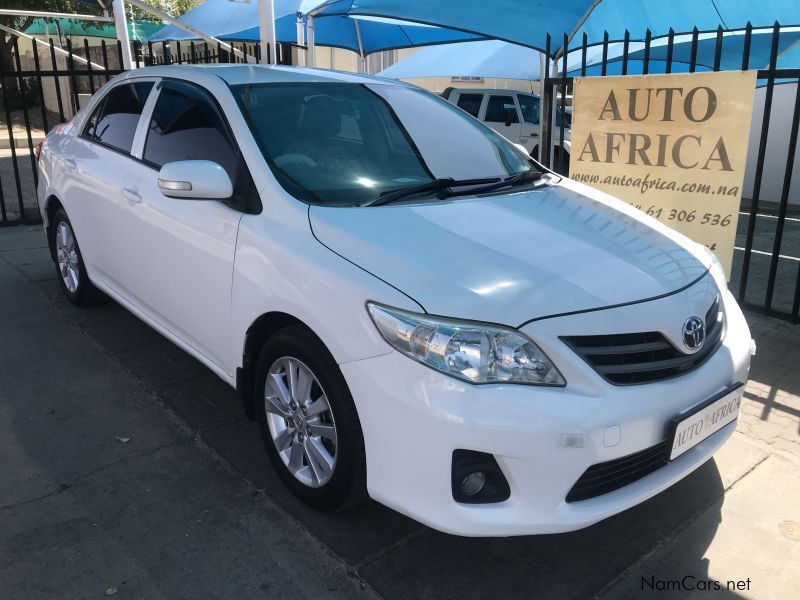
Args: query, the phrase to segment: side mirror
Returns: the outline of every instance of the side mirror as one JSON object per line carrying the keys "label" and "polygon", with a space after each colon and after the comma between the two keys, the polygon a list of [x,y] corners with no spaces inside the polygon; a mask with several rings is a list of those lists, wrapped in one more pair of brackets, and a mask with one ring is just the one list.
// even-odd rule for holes
{"label": "side mirror", "polygon": [[506,117],[505,126],[511,126],[513,121],[512,116],[510,112],[507,112]]}
{"label": "side mirror", "polygon": [[177,198],[215,200],[229,199],[233,194],[233,185],[226,171],[218,164],[212,161],[202,160],[188,160],[168,163],[160,168],[158,183],[161,193],[168,197]]}

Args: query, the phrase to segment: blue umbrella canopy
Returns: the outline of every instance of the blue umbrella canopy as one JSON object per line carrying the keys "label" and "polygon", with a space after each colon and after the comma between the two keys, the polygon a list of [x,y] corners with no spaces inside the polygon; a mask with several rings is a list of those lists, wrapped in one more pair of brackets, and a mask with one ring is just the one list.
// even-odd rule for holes
{"label": "blue umbrella canopy", "polygon": [[751,0],[675,0],[657,2],[650,0],[531,0],[451,0],[423,1],[401,0],[327,0],[315,9],[321,15],[356,15],[395,18],[451,28],[544,50],[548,32],[554,36],[550,49],[555,52],[562,44],[562,34],[574,35],[579,41],[586,32],[589,43],[600,42],[607,30],[611,39],[621,39],[626,29],[642,39],[648,27],[655,35],[665,34],[670,26],[680,32],[692,30],[695,26],[703,30],[744,28],[749,21],[755,26],[771,26],[776,20],[785,25],[800,24],[800,2],[796,0],[762,0],[756,3]]}
{"label": "blue umbrella canopy", "polygon": [[[315,41],[316,45],[337,47],[370,54],[377,51],[478,39],[477,35],[437,27],[417,25],[383,19],[360,18],[356,19],[342,15],[332,16],[322,16],[315,20]],[[181,21],[220,39],[240,41],[259,41],[259,28],[253,24],[258,22],[258,3],[233,3],[228,0],[210,0],[182,16]],[[320,1],[275,0],[276,41],[286,43],[297,43],[297,15],[314,8]],[[148,41],[186,40],[195,38],[191,33],[177,26],[169,25],[150,37]]]}
{"label": "blue umbrella canopy", "polygon": [[[256,2],[243,3],[226,0],[209,0],[179,17],[181,21],[215,37],[248,29],[258,22],[258,6]],[[174,25],[167,25],[147,40],[153,42],[160,41],[196,39],[194,35],[184,29]],[[300,0],[274,0],[274,11],[277,22],[288,16],[293,23]],[[279,41],[296,41],[296,33],[292,24],[292,39]]]}
{"label": "blue umbrella canopy", "polygon": [[455,76],[516,79],[534,81],[538,81],[540,76],[540,53],[532,49],[496,40],[478,41],[458,43],[421,49],[410,56],[398,62],[379,73],[380,76],[396,79],[422,77]]}
{"label": "blue umbrella canopy", "polygon": [[[800,27],[788,27],[779,29],[776,68],[800,68]],[[745,43],[745,31],[740,31],[723,32],[719,55],[720,70],[741,70]],[[761,69],[768,68],[773,38],[773,28],[754,29],[751,34],[748,64],[750,68]],[[717,33],[699,33],[696,49],[695,66],[696,71],[713,70],[717,56]],[[676,35],[673,40],[671,71],[677,73],[689,71],[692,58],[692,35]],[[668,37],[661,37],[652,40],[649,53],[648,73],[662,73],[666,71],[668,48]],[[645,50],[644,43],[634,41],[629,44],[627,74],[639,74],[643,72]],[[611,75],[621,74],[623,65],[623,43],[611,43],[608,48],[606,74]],[[587,50],[587,75],[601,75],[602,46],[595,46]],[[574,50],[568,55],[568,71],[570,75],[580,74],[580,50]]]}

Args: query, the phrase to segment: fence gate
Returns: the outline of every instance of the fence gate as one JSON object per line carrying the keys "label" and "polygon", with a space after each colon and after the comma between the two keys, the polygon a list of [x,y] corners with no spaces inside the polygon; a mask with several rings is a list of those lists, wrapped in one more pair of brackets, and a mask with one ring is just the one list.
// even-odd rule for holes
{"label": "fence gate", "polygon": [[[71,119],[84,106],[103,83],[122,71],[121,46],[115,41],[92,44],[85,37],[81,46],[74,47],[68,37],[61,43],[58,39],[37,40],[18,37],[13,46],[12,69],[0,70],[0,190],[0,226],[40,223],[36,197],[38,178],[35,154],[37,146],[52,128]],[[136,67],[155,65],[244,62],[249,58],[260,58],[260,44],[232,43],[235,53],[226,50],[220,45],[190,42],[163,43],[142,45],[137,42],[133,46]],[[291,65],[291,49],[288,45],[278,44],[278,63]]]}
{"label": "fence gate", "polygon": [[[725,57],[728,69],[733,59],[741,70],[757,69],[757,85],[744,185],[734,250],[733,267],[729,287],[741,305],[761,313],[798,323],[800,308],[800,181],[792,181],[795,168],[800,169],[800,155],[797,151],[800,116],[800,68],[778,68],[780,51],[795,39],[781,40],[781,26],[776,23],[772,28],[755,30],[751,27],[735,32],[713,31],[671,32],[662,38],[653,38],[648,30],[632,53],[632,37],[626,32],[624,39],[611,41],[606,32],[603,43],[589,47],[585,34],[581,44],[573,43],[570,50],[567,35],[563,39],[564,51],[556,63],[545,58],[546,73],[559,73],[542,82],[544,120],[555,125],[547,130],[542,141],[542,156],[547,166],[560,173],[568,173],[570,156],[553,151],[553,147],[563,147],[565,118],[572,95],[573,76],[605,76],[609,74],[647,74],[652,65],[659,63],[659,72],[674,73],[680,63],[682,72],[722,71],[723,44],[727,44]],[[768,63],[758,65],[753,58],[756,35],[759,46],[768,51]],[[712,50],[713,61],[708,64],[698,62],[699,48]],[[739,53],[732,57],[730,47]],[[599,57],[591,61],[587,56]]]}

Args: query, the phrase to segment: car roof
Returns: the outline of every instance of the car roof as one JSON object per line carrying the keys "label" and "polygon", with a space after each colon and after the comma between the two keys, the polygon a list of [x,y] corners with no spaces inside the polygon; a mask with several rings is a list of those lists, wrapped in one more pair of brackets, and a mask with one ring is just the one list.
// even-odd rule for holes
{"label": "car roof", "polygon": [[230,85],[253,84],[263,83],[318,82],[377,83],[406,86],[407,84],[393,80],[370,76],[325,69],[318,69],[276,65],[244,64],[204,64],[202,65],[171,65],[140,68],[125,72],[121,79],[145,77],[171,77],[200,82],[208,78],[220,78]]}
{"label": "car roof", "polygon": [[488,94],[486,93],[508,95],[519,94],[539,96],[539,93],[524,90],[495,88],[452,88],[450,93],[457,92],[460,94]]}

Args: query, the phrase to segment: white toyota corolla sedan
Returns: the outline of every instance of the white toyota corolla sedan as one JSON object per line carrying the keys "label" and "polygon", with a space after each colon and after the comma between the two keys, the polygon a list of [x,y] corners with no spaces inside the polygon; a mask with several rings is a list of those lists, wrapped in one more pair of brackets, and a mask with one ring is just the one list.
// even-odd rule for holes
{"label": "white toyota corolla sedan", "polygon": [[238,389],[248,414],[258,421],[271,464],[294,494],[320,510],[338,509],[368,496],[437,529],[463,535],[484,536],[563,532],[584,527],[637,504],[675,483],[706,461],[733,432],[750,363],[752,338],[712,253],[619,200],[547,171],[509,142],[448,102],[412,86],[363,76],[298,68],[231,65],[155,67],[131,71],[110,81],[75,119],[48,135],[41,149],[38,200],[64,294],[80,306],[107,294]]}

